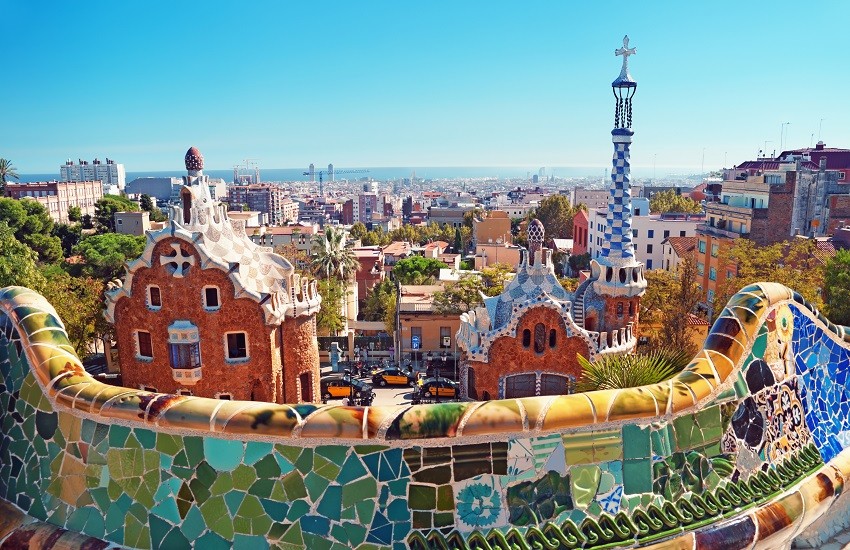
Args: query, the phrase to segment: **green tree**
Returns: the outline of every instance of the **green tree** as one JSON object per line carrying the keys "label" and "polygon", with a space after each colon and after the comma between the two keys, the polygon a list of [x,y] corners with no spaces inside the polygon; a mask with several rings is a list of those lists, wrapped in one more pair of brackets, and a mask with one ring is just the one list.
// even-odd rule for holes
{"label": "green tree", "polygon": [[316,317],[317,330],[324,334],[337,335],[345,326],[346,318],[343,312],[344,301],[346,293],[345,288],[345,282],[332,277],[318,280],[318,291],[322,298],[320,309]]}
{"label": "green tree", "polygon": [[23,286],[38,290],[45,281],[36,266],[36,253],[30,248],[16,239],[13,232],[4,221],[0,220],[0,288],[8,286]]}
{"label": "green tree", "polygon": [[480,276],[471,274],[462,276],[457,282],[447,285],[445,289],[434,293],[433,298],[433,306],[436,312],[443,315],[456,315],[473,309],[482,303],[483,299],[483,283]]}
{"label": "green tree", "polygon": [[695,313],[701,298],[701,292],[697,280],[697,274],[693,263],[684,259],[680,264],[677,272],[673,273],[660,269],[646,271],[647,288],[641,300],[640,320],[642,327],[655,327],[655,337],[650,340],[652,349],[663,346],[683,350],[691,356],[697,352],[692,341],[693,327],[688,324],[690,315]]}
{"label": "green tree", "polygon": [[672,347],[652,350],[646,353],[619,355],[607,355],[592,363],[577,353],[577,358],[582,370],[582,376],[577,385],[577,391],[582,392],[610,389],[621,389],[655,384],[665,381],[684,369],[690,362],[692,355],[682,350]]}
{"label": "green tree", "polygon": [[578,273],[579,271],[588,270],[590,269],[590,264],[591,258],[589,253],[586,253],[578,255],[572,255],[569,257],[568,264],[574,273]]}
{"label": "green tree", "polygon": [[759,246],[749,239],[741,238],[735,240],[731,246],[725,244],[719,248],[719,266],[734,266],[735,276],[727,279],[717,289],[713,306],[715,318],[721,313],[729,299],[743,287],[758,282],[777,282],[795,290],[817,308],[823,307],[823,299],[821,293],[824,283],[824,267],[816,254],[816,245],[813,239],[795,239],[768,246]]}
{"label": "green tree", "polygon": [[559,194],[553,194],[541,200],[534,216],[541,221],[545,229],[547,238],[572,238],[573,232],[573,220],[576,210],[571,206],[567,196]]}
{"label": "green tree", "polygon": [[402,285],[417,285],[426,284],[436,279],[439,274],[439,270],[449,267],[445,263],[433,258],[427,258],[420,256],[411,256],[411,257],[400,260],[393,266],[392,272],[395,279]]}
{"label": "green tree", "polygon": [[63,257],[67,258],[72,255],[73,248],[78,244],[81,239],[82,233],[82,228],[80,223],[71,225],[67,224],[54,224],[53,235],[59,239],[61,244]]}
{"label": "green tree", "polygon": [[459,254],[463,254],[465,251],[463,247],[463,243],[461,235],[460,228],[456,228],[455,230],[454,243],[453,248],[455,253]]}
{"label": "green tree", "polygon": [[81,274],[93,277],[105,282],[120,278],[125,261],[139,257],[144,250],[146,240],[144,236],[139,236],[111,233],[92,235],[81,240],[78,245],[74,247],[73,253],[82,256],[83,263],[78,266]]}
{"label": "green tree", "polygon": [[359,221],[353,224],[349,232],[350,237],[354,240],[362,240],[368,232],[366,225]]}
{"label": "green tree", "polygon": [[93,229],[94,227],[94,222],[92,216],[89,214],[84,214],[81,219],[81,223],[82,229]]}
{"label": "green tree", "polygon": [[38,261],[45,263],[52,263],[62,259],[62,251],[60,239],[52,235],[54,224],[47,211],[39,202],[29,199],[18,200],[10,198],[0,198],[0,221],[4,221],[13,232],[17,240],[25,244],[36,252]]}
{"label": "green tree", "polygon": [[139,206],[135,203],[124,197],[113,195],[105,195],[103,198],[95,203],[95,220],[99,232],[115,232],[115,225],[114,214],[117,212],[136,212],[140,211]]}
{"label": "green tree", "polygon": [[100,280],[89,277],[73,277],[60,269],[52,269],[45,273],[45,280],[42,286],[38,289],[56,310],[65,325],[71,343],[81,356],[85,356],[92,349],[94,344],[111,330],[103,317],[103,299],[104,283]]}
{"label": "green tree", "polygon": [[365,321],[384,321],[386,330],[389,334],[393,334],[395,329],[396,299],[396,287],[394,282],[388,279],[386,279],[374,285],[368,293],[364,302],[364,306],[361,310]]}
{"label": "green tree", "polygon": [[12,161],[4,158],[0,158],[0,197],[5,190],[6,185],[11,179],[19,180],[19,175],[16,168],[13,166]]}
{"label": "green tree", "polygon": [[702,212],[703,208],[698,202],[694,201],[688,197],[677,194],[673,188],[653,194],[650,200],[650,211],[654,213],[692,213],[697,214]]}
{"label": "green tree", "polygon": [[163,213],[161,209],[154,205],[153,199],[148,194],[142,194],[139,201],[139,205],[143,211],[149,212],[149,218],[151,221],[158,222],[164,221],[168,218]]}
{"label": "green tree", "polygon": [[328,226],[323,233],[315,236],[312,243],[313,259],[311,263],[312,270],[320,278],[336,278],[340,280],[348,280],[357,270],[359,263],[350,247],[346,246],[345,232],[341,229],[336,229]]}
{"label": "green tree", "polygon": [[154,208],[153,199],[147,194],[142,194],[140,197],[139,204],[140,208],[144,211],[151,212]]}
{"label": "green tree", "polygon": [[80,206],[70,206],[68,210],[68,217],[69,221],[74,222],[80,222],[82,218],[82,212]]}
{"label": "green tree", "polygon": [[850,250],[840,250],[826,263],[824,279],[824,308],[826,316],[834,323],[850,327]]}
{"label": "green tree", "polygon": [[501,294],[504,290],[505,285],[513,279],[514,275],[513,268],[509,264],[499,263],[495,263],[482,269],[480,273],[482,284],[482,292],[488,296],[496,296]]}

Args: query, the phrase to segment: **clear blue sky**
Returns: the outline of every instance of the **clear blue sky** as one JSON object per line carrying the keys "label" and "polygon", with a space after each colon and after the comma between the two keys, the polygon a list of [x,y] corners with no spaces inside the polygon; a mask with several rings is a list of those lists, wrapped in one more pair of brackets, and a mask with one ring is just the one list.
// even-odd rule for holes
{"label": "clear blue sky", "polygon": [[700,169],[704,147],[706,169],[739,162],[753,157],[768,139],[767,150],[779,149],[781,123],[788,122],[787,145],[808,146],[823,117],[822,137],[828,145],[850,147],[848,96],[850,77],[846,39],[850,2],[609,2],[439,2],[264,2],[167,1],[37,2],[30,0],[0,0],[0,17],[4,29],[0,50],[4,77],[0,92],[0,156],[11,159],[21,173],[56,172],[65,158],[115,158],[131,171],[181,169],[184,150],[195,144],[204,153],[208,168],[226,169],[245,158],[257,158],[265,169],[333,163],[337,166],[609,166],[613,104],[610,83],[619,73],[620,59],[612,55],[627,32],[638,51],[629,64],[639,86],[635,100],[633,165],[648,167],[687,166]]}

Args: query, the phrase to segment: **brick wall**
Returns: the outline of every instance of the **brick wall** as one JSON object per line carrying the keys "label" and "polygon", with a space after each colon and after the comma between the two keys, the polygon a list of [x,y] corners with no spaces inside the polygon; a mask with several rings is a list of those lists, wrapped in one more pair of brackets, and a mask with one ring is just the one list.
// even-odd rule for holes
{"label": "brick wall", "polygon": [[[486,393],[491,399],[499,398],[499,380],[506,375],[537,371],[570,375],[579,378],[582,372],[576,357],[577,352],[585,357],[589,355],[587,344],[578,336],[567,338],[565,325],[559,314],[553,309],[541,305],[528,311],[521,318],[517,326],[516,337],[505,336],[495,341],[489,349],[489,363],[470,362],[469,367],[474,370],[474,387],[476,395],[469,394],[471,398],[484,399]],[[544,352],[540,353],[536,352],[534,338],[535,326],[539,323],[545,326]],[[556,344],[554,348],[549,347],[549,332],[553,328],[556,332]],[[531,340],[529,347],[523,345],[523,330],[530,330]]]}
{"label": "brick wall", "polygon": [[[166,239],[155,245],[153,267],[137,269],[133,278],[132,295],[119,300],[115,308],[115,327],[124,384],[129,387],[151,386],[160,392],[175,393],[179,389],[187,389],[197,396],[214,397],[217,392],[230,392],[234,399],[250,400],[254,390],[254,398],[283,403],[275,381],[281,370],[280,354],[276,352],[274,328],[266,325],[260,306],[250,298],[234,299],[234,287],[228,276],[216,268],[201,270],[199,256],[192,246],[177,239]],[[176,320],[186,320],[198,326],[201,342],[202,379],[193,386],[184,386],[173,380],[168,347],[168,327]],[[179,242],[184,253],[195,256],[195,265],[190,267],[183,278],[174,277],[159,262],[160,255],[172,251],[171,242]],[[224,334],[229,331],[247,332],[249,356],[247,362],[227,363]],[[135,330],[149,331],[152,336],[153,361],[142,361],[136,358]],[[202,295],[203,286],[218,286],[221,307],[215,311],[205,311]],[[147,287],[152,284],[159,286],[163,304],[157,312],[147,308]]]}
{"label": "brick wall", "polygon": [[[315,316],[308,317],[287,318],[282,327],[283,333],[282,339],[283,343],[283,395],[285,403],[318,402],[319,398],[319,355],[318,344],[315,334]],[[306,380],[310,384],[310,388],[302,388],[302,383]]]}

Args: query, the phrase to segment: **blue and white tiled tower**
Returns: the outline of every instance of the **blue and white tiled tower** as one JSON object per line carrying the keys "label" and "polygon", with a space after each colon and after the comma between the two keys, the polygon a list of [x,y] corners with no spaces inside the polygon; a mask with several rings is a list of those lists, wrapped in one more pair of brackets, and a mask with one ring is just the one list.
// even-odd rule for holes
{"label": "blue and white tiled tower", "polygon": [[623,41],[623,47],[615,50],[615,55],[624,57],[620,76],[611,85],[616,100],[615,121],[612,137],[614,145],[613,166],[604,239],[600,256],[591,262],[591,267],[594,290],[601,296],[634,297],[642,295],[647,285],[643,275],[643,264],[636,260],[632,234],[632,215],[629,155],[633,135],[632,124],[632,99],[638,85],[629,73],[628,56],[636,54],[636,48],[629,48],[629,40],[627,35]]}

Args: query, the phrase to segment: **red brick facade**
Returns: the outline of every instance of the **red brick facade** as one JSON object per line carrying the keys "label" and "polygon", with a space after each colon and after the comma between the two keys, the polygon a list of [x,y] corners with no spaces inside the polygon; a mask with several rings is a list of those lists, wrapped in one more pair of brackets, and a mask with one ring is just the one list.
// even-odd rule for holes
{"label": "red brick facade", "polygon": [[[201,257],[191,244],[176,238],[165,238],[154,246],[151,268],[142,266],[134,271],[130,295],[119,298],[115,306],[115,325],[123,382],[128,387],[147,387],[163,393],[175,393],[179,390],[188,390],[195,396],[215,397],[220,393],[228,393],[233,399],[292,403],[302,401],[296,389],[296,380],[301,373],[308,372],[313,391],[304,393],[310,402],[318,393],[318,352],[312,328],[314,316],[288,321],[281,327],[267,324],[261,306],[251,297],[234,298],[235,288],[228,274],[217,268],[200,269]],[[182,384],[174,379],[169,353],[169,326],[176,321],[187,321],[197,327],[200,338],[201,379],[193,385]],[[194,265],[189,266],[182,277],[176,277],[158,261],[162,255],[173,253],[172,243],[178,243],[184,256],[194,256]],[[248,358],[228,361],[226,339],[229,332],[245,333]],[[138,331],[149,332],[153,359],[141,359],[138,355]],[[219,308],[205,308],[204,288],[218,287]],[[161,306],[157,308],[148,306],[150,285],[159,287]]]}
{"label": "red brick facade", "polygon": [[[529,310],[518,321],[515,337],[501,337],[491,345],[487,363],[473,361],[469,362],[470,373],[468,390],[470,399],[493,399],[501,397],[499,385],[500,379],[508,375],[533,372],[554,373],[573,376],[577,380],[581,374],[581,369],[576,358],[577,353],[585,357],[589,356],[588,344],[579,336],[567,337],[565,324],[559,313],[550,307],[540,305]],[[550,334],[555,330],[554,347],[550,346]],[[542,343],[536,338],[541,332],[537,325],[542,325]]]}

